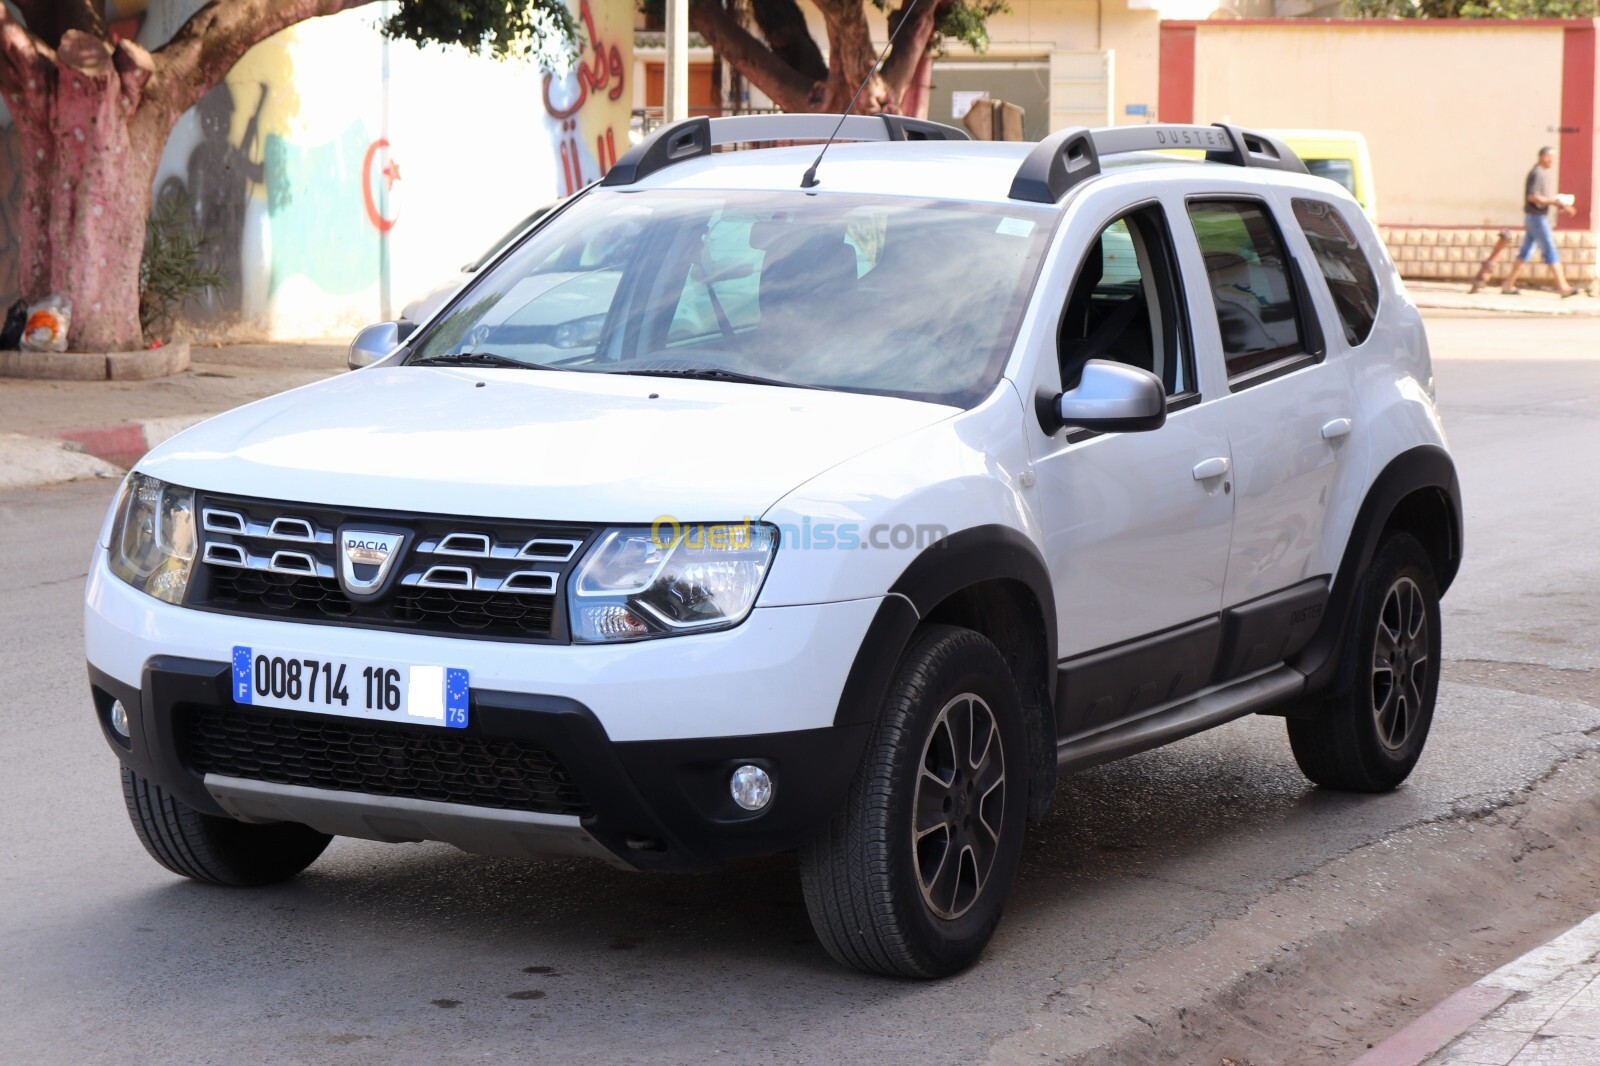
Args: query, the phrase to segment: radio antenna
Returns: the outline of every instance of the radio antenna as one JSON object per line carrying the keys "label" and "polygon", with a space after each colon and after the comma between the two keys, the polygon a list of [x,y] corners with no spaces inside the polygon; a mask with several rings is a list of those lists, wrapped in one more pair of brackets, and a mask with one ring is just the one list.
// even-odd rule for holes
{"label": "radio antenna", "polygon": [[829,137],[822,147],[817,158],[804,174],[800,184],[802,188],[809,189],[818,186],[817,171],[825,153],[837,136],[846,118],[852,112],[862,93],[870,82],[871,78],[880,71],[883,61],[899,33],[908,21],[919,0],[912,0],[904,9],[900,19],[874,64],[869,70]]}

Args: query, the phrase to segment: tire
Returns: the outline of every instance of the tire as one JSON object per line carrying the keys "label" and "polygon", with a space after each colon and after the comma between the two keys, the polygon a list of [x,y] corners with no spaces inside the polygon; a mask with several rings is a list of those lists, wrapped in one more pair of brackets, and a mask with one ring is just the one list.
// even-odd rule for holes
{"label": "tire", "polygon": [[914,978],[938,978],[963,970],[978,958],[997,926],[1020,859],[1028,794],[1028,758],[1020,699],[1013,679],[996,645],[974,631],[946,626],[923,628],[905,652],[842,811],[800,853],[803,894],[814,929],[825,948],[839,962],[864,971]]}
{"label": "tire", "polygon": [[1332,692],[1316,717],[1287,720],[1290,744],[1299,767],[1309,780],[1328,789],[1374,793],[1393,790],[1410,774],[1422,752],[1432,720],[1440,671],[1441,633],[1437,584],[1429,557],[1414,536],[1395,532],[1382,541],[1364,578]]}
{"label": "tire", "polygon": [[174,873],[202,882],[237,887],[259,886],[287,880],[306,868],[321,854],[333,837],[297,823],[253,824],[203,813],[185,804],[124,766],[122,770],[123,794],[130,820],[143,846],[156,861]]}

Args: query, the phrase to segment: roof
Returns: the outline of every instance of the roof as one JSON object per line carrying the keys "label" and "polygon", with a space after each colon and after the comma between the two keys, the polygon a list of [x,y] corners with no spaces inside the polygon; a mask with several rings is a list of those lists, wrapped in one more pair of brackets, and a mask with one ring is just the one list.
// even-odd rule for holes
{"label": "roof", "polygon": [[[961,131],[920,120],[889,117],[880,122],[853,116],[834,124],[835,116],[781,116],[711,120],[697,119],[666,127],[627,153],[602,183],[619,189],[754,190],[812,195],[833,192],[961,200],[1058,211],[1076,189],[1135,171],[1143,179],[1194,176],[1201,167],[1235,187],[1259,183],[1265,174],[1304,176],[1305,167],[1289,148],[1270,136],[1229,126],[1156,125],[1062,130],[1039,143],[969,141]],[[755,136],[805,138],[806,143],[729,152],[718,147],[751,143]],[[820,139],[837,128],[844,137],[829,144],[819,166]]]}

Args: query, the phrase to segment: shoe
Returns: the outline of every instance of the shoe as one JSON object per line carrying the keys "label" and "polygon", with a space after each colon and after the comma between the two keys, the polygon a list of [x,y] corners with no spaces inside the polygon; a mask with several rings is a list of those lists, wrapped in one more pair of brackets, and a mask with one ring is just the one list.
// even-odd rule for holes
{"label": "shoe", "polygon": [[1518,288],[1506,289],[1502,288],[1501,293],[1505,295],[1521,295],[1521,290]]}
{"label": "shoe", "polygon": [[1479,283],[1473,282],[1468,289],[1469,295],[1478,293],[1482,287]]}
{"label": "shoe", "polygon": [[1560,298],[1564,299],[1579,295],[1580,294],[1580,290],[1573,288],[1565,292],[1560,294]]}

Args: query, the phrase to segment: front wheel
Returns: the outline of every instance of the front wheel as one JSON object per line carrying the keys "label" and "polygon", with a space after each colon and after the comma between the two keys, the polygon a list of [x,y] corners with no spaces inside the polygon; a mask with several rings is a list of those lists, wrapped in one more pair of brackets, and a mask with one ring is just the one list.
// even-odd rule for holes
{"label": "front wheel", "polygon": [[904,977],[935,978],[958,972],[977,959],[997,926],[1020,856],[1028,789],[1025,733],[1018,690],[998,649],[978,632],[947,626],[925,628],[906,651],[843,810],[800,854],[805,903],[820,941],[837,961],[859,969]]}
{"label": "front wheel", "polygon": [[333,837],[297,823],[247,823],[199,812],[124,766],[122,770],[123,792],[129,818],[143,846],[156,861],[174,873],[203,882],[238,887],[258,886],[286,880],[302,871],[321,854]]}
{"label": "front wheel", "polygon": [[1325,787],[1358,792],[1390,791],[1404,781],[1419,759],[1430,728],[1439,679],[1441,633],[1437,585],[1430,559],[1418,541],[1408,534],[1395,533],[1382,541],[1364,580],[1333,688],[1335,693],[1312,719],[1287,719],[1289,740],[1298,765],[1310,780]]}

